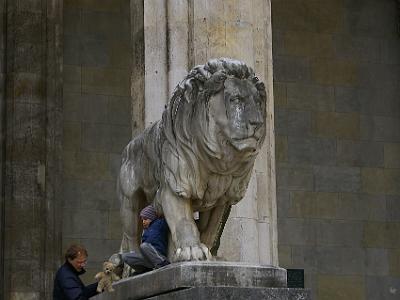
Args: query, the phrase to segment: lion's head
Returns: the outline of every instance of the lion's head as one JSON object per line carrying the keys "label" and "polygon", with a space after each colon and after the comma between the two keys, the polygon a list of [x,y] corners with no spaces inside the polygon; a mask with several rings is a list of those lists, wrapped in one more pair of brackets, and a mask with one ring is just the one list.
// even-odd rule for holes
{"label": "lion's head", "polygon": [[[248,173],[252,166],[254,159],[264,140],[266,131],[265,119],[266,115],[266,93],[264,84],[256,77],[252,69],[242,62],[225,58],[209,60],[205,65],[197,66],[190,71],[184,80],[178,84],[170,101],[163,115],[162,124],[166,138],[171,149],[163,149],[164,163],[171,173],[178,185],[182,185],[181,181],[187,181],[187,185],[200,184],[201,175],[197,169],[206,166],[214,173],[229,174]],[[249,167],[242,165],[252,163]],[[176,189],[188,190],[182,187]],[[184,190],[183,195],[188,194]]]}
{"label": "lion's head", "polygon": [[[255,75],[252,69],[242,62],[225,58],[211,60],[204,65],[197,66],[191,70],[187,76],[176,88],[167,109],[167,118],[175,137],[179,137],[185,142],[191,141],[194,136],[202,135],[201,139],[207,143],[217,144],[222,141],[210,141],[210,137],[220,134],[219,138],[225,139],[229,144],[238,151],[255,151],[259,149],[265,137],[266,94],[264,85]],[[212,149],[222,145],[213,145]]]}

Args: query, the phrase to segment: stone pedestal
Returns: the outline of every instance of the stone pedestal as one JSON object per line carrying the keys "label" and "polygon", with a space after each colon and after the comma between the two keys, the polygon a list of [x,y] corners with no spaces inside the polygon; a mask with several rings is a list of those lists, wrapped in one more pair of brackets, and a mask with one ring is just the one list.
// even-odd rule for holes
{"label": "stone pedestal", "polygon": [[115,292],[111,293],[104,293],[97,296],[93,299],[102,300],[120,300],[151,299],[155,300],[178,299],[261,299],[304,300],[310,299],[310,291],[299,289],[288,289],[286,283],[286,270],[278,267],[254,265],[232,262],[184,262],[170,265],[160,269],[137,276],[122,280],[114,284]]}

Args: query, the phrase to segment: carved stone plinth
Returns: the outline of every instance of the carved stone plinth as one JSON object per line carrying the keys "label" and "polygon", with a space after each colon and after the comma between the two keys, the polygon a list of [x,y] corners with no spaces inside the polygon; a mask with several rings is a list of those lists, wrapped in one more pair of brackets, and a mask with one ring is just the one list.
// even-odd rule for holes
{"label": "carved stone plinth", "polygon": [[253,265],[229,262],[184,262],[170,265],[158,270],[122,280],[114,284],[115,292],[111,293],[103,293],[92,299],[101,300],[122,300],[151,299],[155,300],[178,299],[271,299],[294,300],[307,300],[311,299],[309,291],[300,289],[288,289],[286,283],[286,270],[278,267]]}

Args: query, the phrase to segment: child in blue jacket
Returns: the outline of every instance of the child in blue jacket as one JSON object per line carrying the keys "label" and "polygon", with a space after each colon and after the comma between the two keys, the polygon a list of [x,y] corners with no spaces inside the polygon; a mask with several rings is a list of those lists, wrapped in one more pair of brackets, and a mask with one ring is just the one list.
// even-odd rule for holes
{"label": "child in blue jacket", "polygon": [[132,251],[127,253],[115,254],[111,256],[109,260],[117,266],[121,266],[124,262],[134,269],[136,274],[146,272],[170,264],[167,258],[168,236],[168,225],[164,217],[158,217],[153,205],[149,205],[140,212],[140,218],[141,218],[144,230],[142,236],[141,243],[138,251]]}

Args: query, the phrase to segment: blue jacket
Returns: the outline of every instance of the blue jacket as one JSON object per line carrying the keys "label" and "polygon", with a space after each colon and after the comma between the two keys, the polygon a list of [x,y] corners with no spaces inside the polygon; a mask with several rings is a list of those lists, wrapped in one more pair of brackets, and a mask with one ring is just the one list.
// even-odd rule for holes
{"label": "blue jacket", "polygon": [[55,277],[54,283],[53,296],[53,300],[86,300],[95,295],[98,294],[96,291],[98,283],[94,283],[87,286],[84,285],[80,279],[79,276],[85,273],[85,269],[80,272],[78,272],[69,262],[65,262],[58,270]]}
{"label": "blue jacket", "polygon": [[149,243],[156,248],[159,253],[167,257],[168,235],[169,228],[165,218],[158,218],[151,223],[148,228],[143,231],[142,238],[142,243],[145,242]]}

